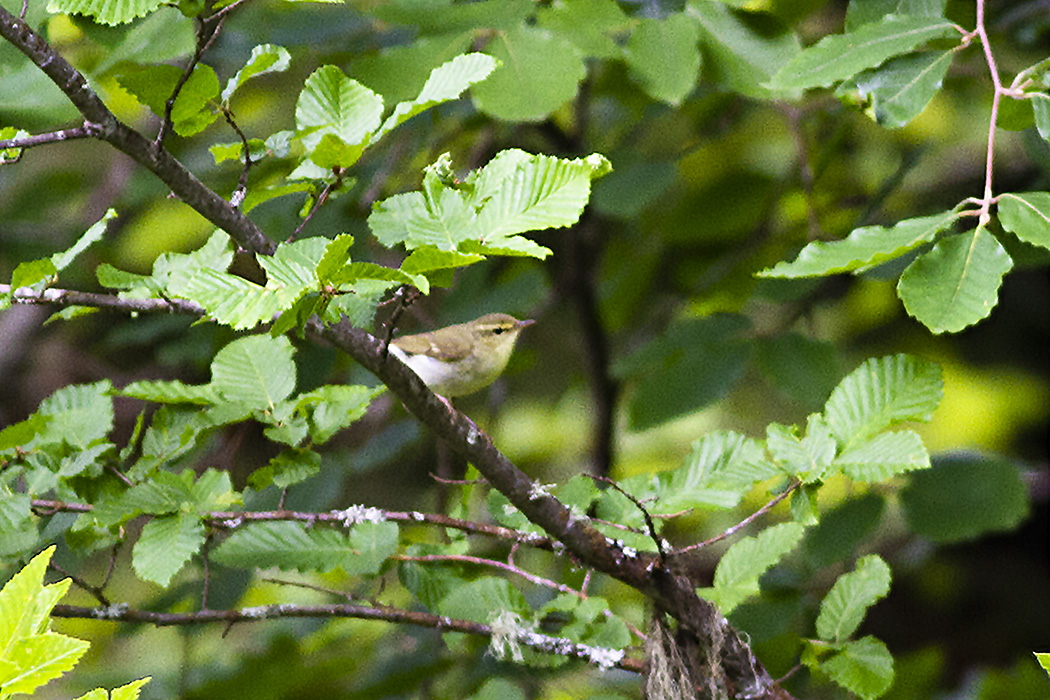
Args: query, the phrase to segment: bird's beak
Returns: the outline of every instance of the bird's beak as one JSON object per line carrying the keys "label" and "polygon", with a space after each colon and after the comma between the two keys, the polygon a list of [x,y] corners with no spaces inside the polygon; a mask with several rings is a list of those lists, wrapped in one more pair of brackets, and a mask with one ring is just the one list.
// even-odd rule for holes
{"label": "bird's beak", "polygon": [[535,323],[535,319],[527,319],[518,321],[518,327],[522,329]]}

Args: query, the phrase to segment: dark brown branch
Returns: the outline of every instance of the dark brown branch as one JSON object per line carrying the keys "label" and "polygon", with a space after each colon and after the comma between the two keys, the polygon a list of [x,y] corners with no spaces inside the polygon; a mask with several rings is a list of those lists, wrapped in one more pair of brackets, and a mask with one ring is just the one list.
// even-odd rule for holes
{"label": "dark brown branch", "polygon": [[154,149],[151,142],[116,118],[92,89],[83,76],[24,22],[0,6],[0,34],[22,52],[58,86],[88,122],[84,127],[92,130],[96,137],[109,143],[153,173],[169,187],[172,192],[216,226],[225,231],[244,249],[270,255],[277,247],[258,227],[239,210],[203,184],[164,148]]}

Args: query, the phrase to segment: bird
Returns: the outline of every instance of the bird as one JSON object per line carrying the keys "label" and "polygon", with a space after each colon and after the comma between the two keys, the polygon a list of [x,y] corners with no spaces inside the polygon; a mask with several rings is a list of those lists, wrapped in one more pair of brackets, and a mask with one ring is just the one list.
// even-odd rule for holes
{"label": "bird", "polygon": [[491,384],[505,369],[521,331],[535,322],[531,319],[519,320],[505,313],[490,313],[471,321],[417,334],[402,336],[391,341],[389,351],[415,372],[433,392],[447,398],[471,394]]}

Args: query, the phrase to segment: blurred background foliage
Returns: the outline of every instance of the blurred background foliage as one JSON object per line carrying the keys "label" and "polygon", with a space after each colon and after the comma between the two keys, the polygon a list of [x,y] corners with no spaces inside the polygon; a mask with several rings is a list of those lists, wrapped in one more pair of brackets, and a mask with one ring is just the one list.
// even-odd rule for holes
{"label": "blurred background foliage", "polygon": [[[734,63],[705,44],[686,87],[632,71],[615,39],[631,23],[681,10],[676,2],[588,3],[354,1],[332,5],[253,0],[235,12],[204,59],[225,80],[260,42],[280,44],[292,54],[291,70],[262,77],[244,86],[232,105],[241,129],[259,139],[291,127],[302,80],[319,65],[336,64],[391,103],[414,96],[431,68],[464,50],[482,48],[511,61],[508,47],[530,47],[523,73],[534,73],[555,107],[503,101],[483,89],[402,126],[354,167],[355,184],[311,219],[305,235],[355,234],[354,257],[397,265],[401,255],[371,240],[364,222],[375,200],[419,186],[421,169],[446,151],[467,171],[508,146],[567,156],[603,152],[616,170],[596,184],[591,205],[578,227],[537,236],[556,253],[550,259],[491,262],[459,273],[454,286],[415,303],[400,324],[409,333],[499,310],[540,321],[525,333],[505,378],[485,393],[457,402],[524,471],[542,482],[563,482],[583,471],[608,468],[614,479],[678,467],[698,437],[717,428],[763,437],[768,422],[803,422],[845,374],[865,358],[905,351],[938,361],[945,370],[945,398],[931,425],[918,427],[935,459],[935,469],[868,492],[854,484],[831,484],[821,491],[822,524],[809,535],[804,555],[767,575],[764,597],[733,614],[775,676],[794,665],[797,616],[843,568],[843,553],[879,551],[894,567],[893,591],[869,616],[864,628],[885,640],[899,661],[891,698],[1046,698],[1050,687],[1029,652],[1050,649],[1048,425],[1050,421],[1050,299],[1045,252],[1014,242],[1015,263],[990,319],[957,335],[934,336],[906,315],[892,288],[899,268],[813,281],[758,280],[752,273],[793,255],[808,239],[839,239],[855,228],[941,211],[981,191],[991,89],[978,49],[964,53],[925,112],[902,129],[886,130],[824,92],[797,103],[766,102],[743,95]],[[374,622],[298,620],[218,628],[169,629],[60,620],[59,629],[95,642],[75,678],[50,698],[151,674],[144,697],[395,697],[556,698],[637,696],[634,676],[579,667],[545,671],[496,662],[474,641],[447,648],[436,633]],[[101,142],[83,141],[34,149],[0,172],[0,278],[8,279],[16,263],[64,249],[110,206],[121,212],[118,226],[64,275],[61,286],[93,291],[96,263],[147,272],[158,253],[194,249],[210,235],[210,225],[122,155]],[[128,318],[107,313],[44,326],[45,308],[19,307],[0,313],[0,426],[21,420],[58,387],[108,376],[118,385],[146,377],[206,382],[209,359],[232,336],[228,330],[167,316]],[[456,472],[456,464],[399,406],[386,399],[326,451],[321,476],[290,491],[288,507],[318,510],[362,503],[384,507],[433,509],[460,500],[460,488],[439,486],[427,474]],[[182,61],[193,48],[192,22],[172,6],[120,28],[98,26],[80,17],[46,14],[42,0],[31,0],[27,19],[88,76],[117,115],[152,135],[157,121],[116,83],[122,63]],[[40,132],[78,123],[65,98],[7,43],[0,44],[0,123]],[[758,0],[745,3],[747,25],[772,53],[795,32],[804,45],[841,28],[847,5],[829,0]],[[996,57],[1007,76],[1048,55],[1050,15],[1037,0],[1002,1],[988,6]],[[1000,130],[995,171],[998,191],[1050,190],[1050,147],[1020,116],[1016,131]],[[212,568],[212,607],[331,600],[319,591],[260,582]],[[168,142],[175,155],[217,192],[229,195],[240,171],[233,162],[216,165],[207,147],[237,139],[220,121],[200,135]],[[229,468],[237,483],[275,453],[260,431],[240,427],[218,439],[200,465]],[[299,388],[335,381],[375,381],[330,348],[299,344]],[[166,592],[137,580],[122,560],[115,585],[146,608],[195,606],[198,590],[177,582]],[[764,503],[758,491],[733,514],[695,513],[677,520],[669,535],[681,544],[712,536]],[[272,238],[283,240],[297,227],[303,194],[263,203],[250,214]],[[641,598],[617,582],[603,582],[592,592],[636,607],[635,624],[645,624]],[[279,183],[290,168],[273,158],[252,170],[254,184]],[[118,434],[129,435],[139,405],[118,399]],[[950,0],[947,16],[972,27],[973,3]],[[561,564],[532,555],[557,578],[575,576]],[[337,573],[308,581],[337,589],[346,584]],[[838,690],[803,686],[807,697],[837,697]],[[275,504],[273,488],[250,505]],[[0,0],[17,13],[21,1]]]}

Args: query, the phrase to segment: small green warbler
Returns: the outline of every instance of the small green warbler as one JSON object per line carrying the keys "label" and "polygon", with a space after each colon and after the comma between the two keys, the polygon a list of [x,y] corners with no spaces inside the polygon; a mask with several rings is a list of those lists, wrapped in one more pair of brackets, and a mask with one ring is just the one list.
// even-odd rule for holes
{"label": "small green warbler", "polygon": [[520,331],[535,322],[531,320],[520,321],[506,314],[496,313],[486,315],[472,321],[418,334],[399,337],[391,342],[389,350],[416,373],[431,390],[445,397],[461,396],[475,392],[491,384],[505,369]]}

